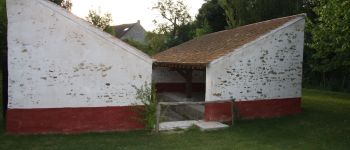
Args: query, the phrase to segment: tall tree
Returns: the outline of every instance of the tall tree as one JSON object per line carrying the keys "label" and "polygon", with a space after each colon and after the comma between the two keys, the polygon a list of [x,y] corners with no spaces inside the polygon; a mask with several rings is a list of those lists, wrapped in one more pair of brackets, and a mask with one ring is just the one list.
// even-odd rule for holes
{"label": "tall tree", "polygon": [[100,8],[98,11],[94,10],[89,10],[88,16],[86,16],[86,20],[97,27],[109,33],[113,34],[113,30],[110,26],[110,24],[112,21],[112,15],[110,13],[106,13],[103,15],[101,15],[101,13]]}
{"label": "tall tree", "polygon": [[177,33],[176,38],[169,38],[172,40],[168,40],[166,43],[168,48],[171,47],[178,45],[194,38],[192,37],[195,37],[196,31],[195,27],[193,23],[189,23],[181,25],[180,25],[177,30],[178,30]]}
{"label": "tall tree", "polygon": [[69,11],[71,11],[72,5],[72,4],[71,0],[49,0],[64,8],[68,10]]}
{"label": "tall tree", "polygon": [[219,0],[219,3],[224,10],[225,12],[226,20],[228,27],[229,28],[233,28],[238,25],[237,20],[239,19],[235,19],[238,17],[237,10],[237,8],[239,8],[237,1],[238,0]]}
{"label": "tall tree", "polygon": [[164,50],[167,48],[166,44],[167,38],[168,37],[164,34],[156,32],[147,32],[146,36],[146,40],[148,44],[150,51],[151,52],[146,52],[151,55],[152,55]]}
{"label": "tall tree", "polygon": [[153,21],[157,26],[153,33],[148,34],[147,39],[150,44],[151,48],[156,50],[161,51],[167,48],[177,45],[186,41],[193,38],[194,30],[192,24],[191,16],[189,15],[187,6],[183,2],[182,0],[160,0],[154,5],[153,9],[158,11],[164,20],[155,20]]}
{"label": "tall tree", "polygon": [[7,20],[6,5],[5,0],[0,0],[0,51],[1,61],[0,61],[2,68],[0,69],[5,70],[5,68],[4,68],[7,62],[6,63],[7,53]]}
{"label": "tall tree", "polygon": [[225,13],[224,9],[219,5],[218,0],[205,0],[205,2],[198,11],[198,14],[197,14],[195,23],[197,28],[196,34],[199,35],[201,35],[212,32],[216,32],[219,31],[224,30],[227,25]]}
{"label": "tall tree", "polygon": [[302,12],[304,4],[307,0],[219,0],[219,3],[225,11],[227,23],[229,28],[233,28],[239,26],[248,24],[261,21],[270,19],[280,17],[296,14]]}
{"label": "tall tree", "polygon": [[0,97],[2,100],[0,103],[2,103],[2,109],[3,113],[2,113],[4,118],[6,117],[7,101],[8,97],[7,88],[7,81],[8,83],[7,72],[7,23],[6,4],[5,0],[0,0],[0,66],[1,64],[0,73],[1,74],[0,77],[2,82],[0,86],[2,86],[3,87],[1,92],[3,93],[2,96],[4,97]]}
{"label": "tall tree", "polygon": [[5,53],[5,51],[7,47],[6,44],[7,46],[7,20],[6,7],[5,0],[0,0],[0,45],[1,53]]}
{"label": "tall tree", "polygon": [[153,9],[158,10],[162,18],[166,20],[166,22],[160,22],[154,19],[154,23],[156,23],[159,32],[168,33],[170,32],[171,38],[175,38],[178,34],[178,30],[179,26],[187,24],[191,22],[191,16],[189,15],[187,6],[184,4],[182,0],[176,0],[175,2],[172,0],[159,0],[155,6],[154,5]]}
{"label": "tall tree", "polygon": [[342,80],[341,84],[344,88],[346,81],[350,79],[350,41],[349,43],[350,35],[350,1],[346,0],[317,0],[317,5],[314,9],[314,11],[318,17],[313,22],[309,21],[309,31],[311,31],[312,37],[312,42],[308,45],[316,51],[312,56],[314,60],[314,62],[311,67],[316,71],[323,73],[323,78],[324,86],[326,86],[326,75],[328,74],[334,78],[341,78]]}

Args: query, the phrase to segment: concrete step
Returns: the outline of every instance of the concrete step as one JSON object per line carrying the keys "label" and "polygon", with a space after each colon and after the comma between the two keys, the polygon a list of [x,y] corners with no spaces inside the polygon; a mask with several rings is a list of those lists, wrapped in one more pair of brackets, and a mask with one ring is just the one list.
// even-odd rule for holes
{"label": "concrete step", "polygon": [[215,130],[230,127],[227,125],[219,122],[209,121],[211,122],[203,121],[198,121],[197,123],[196,121],[196,126],[197,126],[203,131],[211,130]]}
{"label": "concrete step", "polygon": [[187,129],[193,126],[196,126],[200,128],[200,130],[204,131],[221,129],[229,127],[228,125],[218,122],[208,122],[201,120],[189,120],[185,121],[181,121],[165,122],[160,123],[159,128],[160,131],[169,131],[179,129]]}
{"label": "concrete step", "polygon": [[167,122],[163,122],[159,124],[159,130],[162,131],[167,131],[179,129],[187,129],[194,125],[197,121],[195,120],[187,120],[185,121],[177,121]]}

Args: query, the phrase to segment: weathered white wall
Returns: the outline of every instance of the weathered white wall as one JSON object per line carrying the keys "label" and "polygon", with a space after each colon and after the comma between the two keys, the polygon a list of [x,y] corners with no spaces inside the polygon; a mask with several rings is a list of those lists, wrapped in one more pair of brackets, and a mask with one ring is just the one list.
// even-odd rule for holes
{"label": "weathered white wall", "polygon": [[44,0],[7,0],[8,18],[8,45],[9,91],[8,108],[45,108],[78,107],[119,106],[131,105],[138,102],[135,98],[135,90],[132,85],[139,86],[146,82],[151,83],[152,65],[152,61],[149,57],[110,35],[105,33],[57,6]]}
{"label": "weathered white wall", "polygon": [[[152,75],[153,77],[153,82],[158,83],[185,83],[185,79],[176,71],[165,67],[157,67],[159,68],[154,68],[153,71]],[[193,70],[193,74],[192,78],[194,83],[204,83],[205,81],[205,71],[201,71],[195,70],[194,72]]]}
{"label": "weathered white wall", "polygon": [[304,21],[303,17],[298,17],[277,29],[240,48],[229,54],[212,62],[207,68],[206,77],[206,101],[219,100],[227,100],[231,99],[240,100],[246,100],[292,98],[301,97],[302,67],[304,39]]}

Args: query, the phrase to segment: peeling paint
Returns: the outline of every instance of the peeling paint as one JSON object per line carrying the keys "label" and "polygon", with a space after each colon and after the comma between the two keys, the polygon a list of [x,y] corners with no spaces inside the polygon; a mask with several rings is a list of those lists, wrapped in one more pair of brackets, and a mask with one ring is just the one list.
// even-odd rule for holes
{"label": "peeling paint", "polygon": [[225,57],[216,63],[210,64],[206,71],[207,76],[206,101],[217,100],[225,100],[230,99],[245,100],[266,99],[300,97],[301,95],[302,60],[303,54],[303,43],[304,35],[303,31],[304,25],[304,20],[300,20],[295,23],[280,30],[258,41],[251,45],[235,51],[230,55]]}
{"label": "peeling paint", "polygon": [[39,0],[7,0],[8,24],[8,30],[9,86],[8,108],[47,108],[80,107],[121,106],[136,104],[141,104],[135,97],[136,90],[131,85],[139,87],[146,82],[151,83],[152,71],[152,60],[147,56],[136,50],[132,47],[93,27],[85,21],[79,19],[64,11],[60,8],[48,2]]}

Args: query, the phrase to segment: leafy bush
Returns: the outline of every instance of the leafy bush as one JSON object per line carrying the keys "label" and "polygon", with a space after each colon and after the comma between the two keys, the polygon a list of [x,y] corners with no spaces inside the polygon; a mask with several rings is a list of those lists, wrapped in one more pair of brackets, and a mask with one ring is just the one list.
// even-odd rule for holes
{"label": "leafy bush", "polygon": [[144,106],[141,111],[137,111],[142,117],[142,118],[141,122],[145,124],[146,129],[150,129],[151,130],[155,128],[156,120],[156,109],[157,105],[156,90],[154,85],[152,84],[148,84],[146,81],[144,85],[143,85],[139,88],[135,86],[133,86],[136,90],[136,99],[140,100],[141,102]]}

